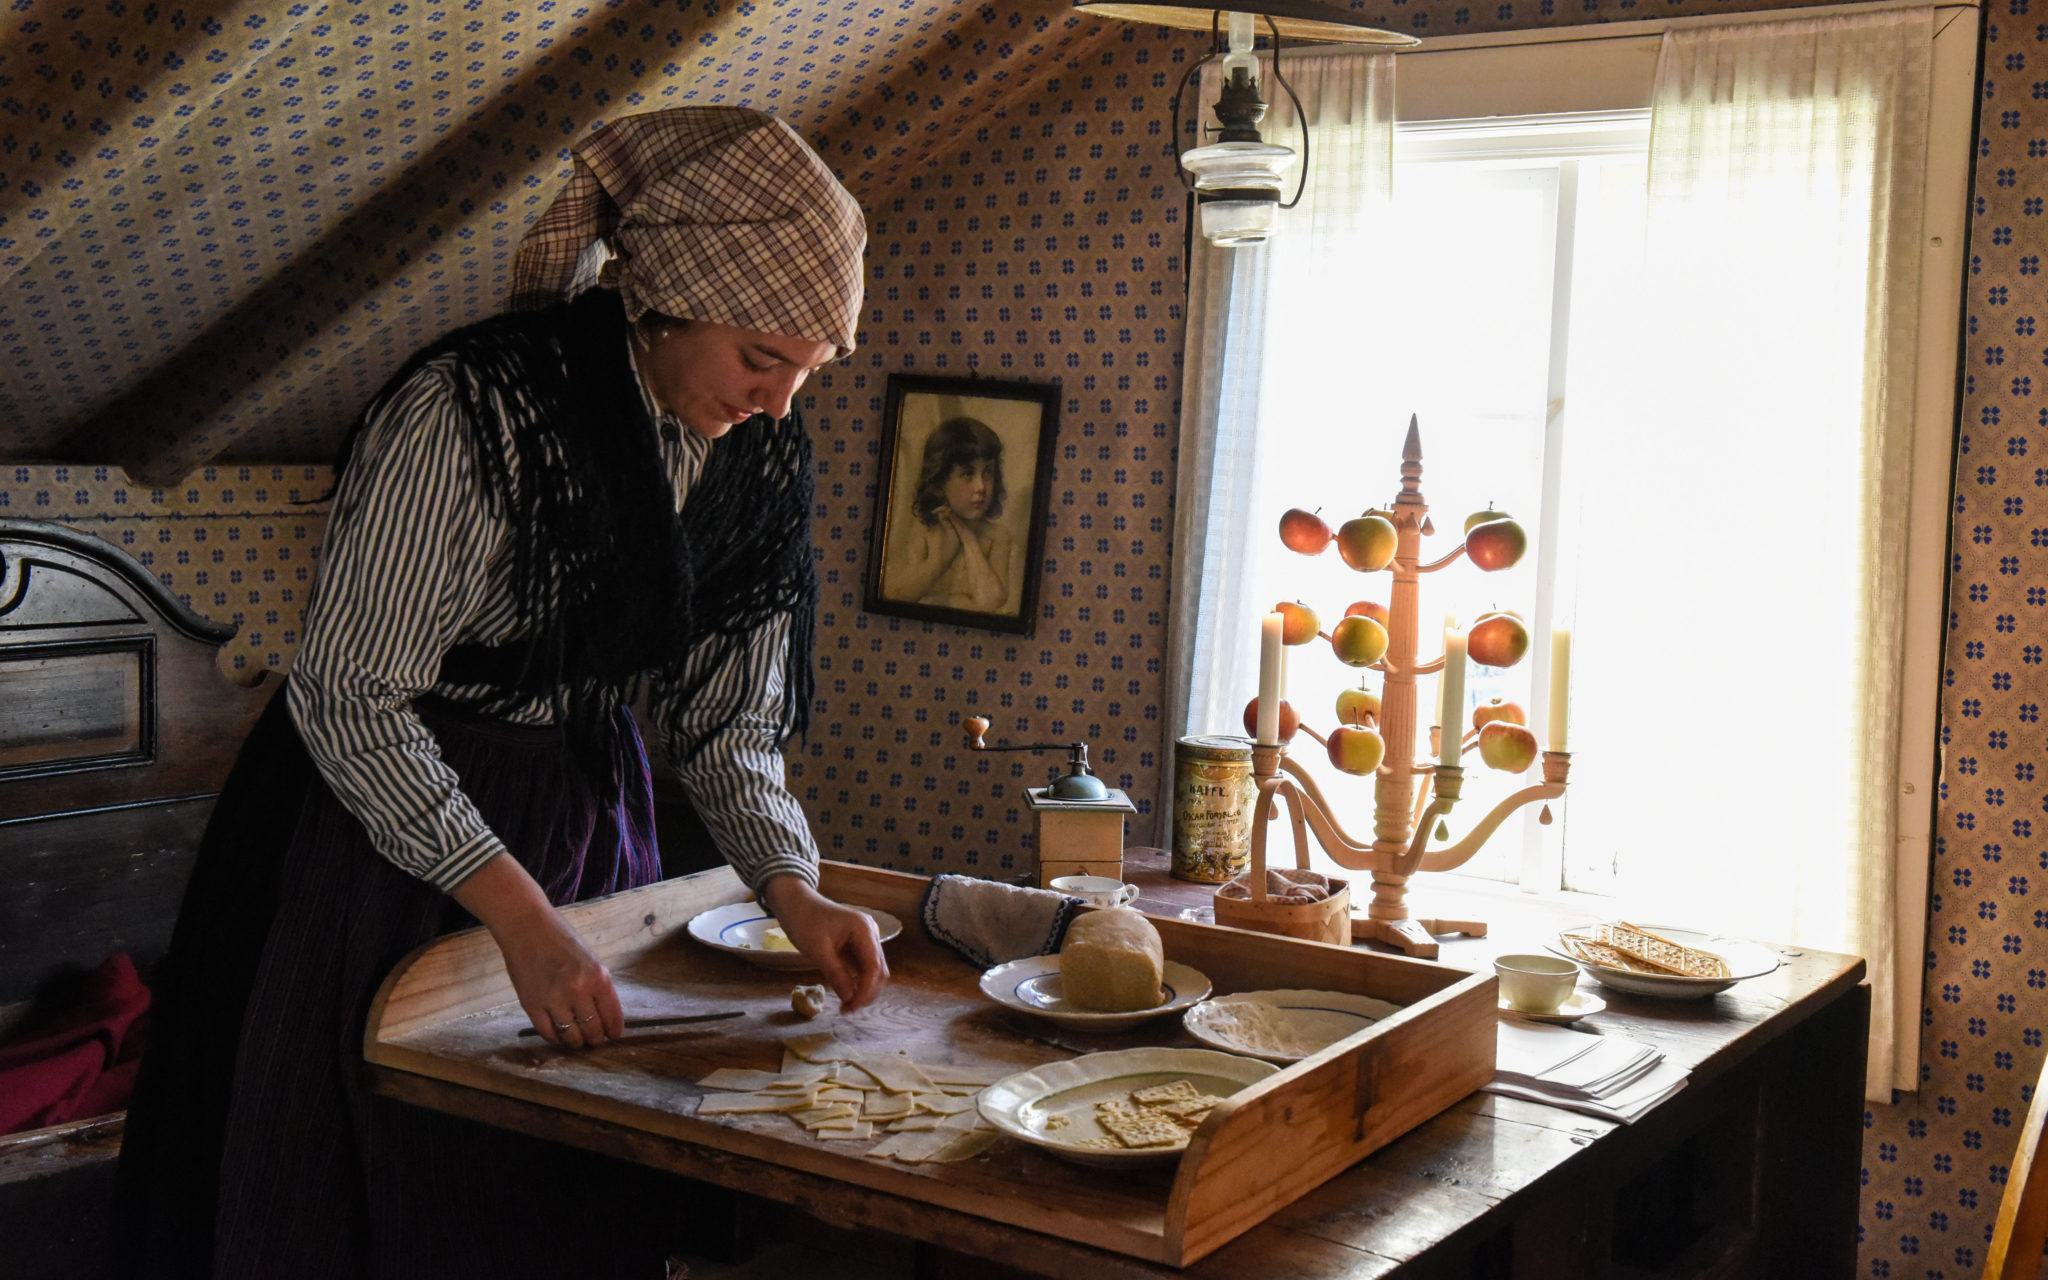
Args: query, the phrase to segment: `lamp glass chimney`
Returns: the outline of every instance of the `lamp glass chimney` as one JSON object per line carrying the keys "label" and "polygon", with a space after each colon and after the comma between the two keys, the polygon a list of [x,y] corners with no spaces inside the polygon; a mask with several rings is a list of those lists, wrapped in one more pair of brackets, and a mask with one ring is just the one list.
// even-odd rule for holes
{"label": "lamp glass chimney", "polygon": [[1228,51],[1221,63],[1222,89],[1214,109],[1220,127],[1220,141],[1189,150],[1181,158],[1182,167],[1194,178],[1202,235],[1215,245],[1230,247],[1264,242],[1275,227],[1283,177],[1296,158],[1291,148],[1264,142],[1256,127],[1266,112],[1254,50],[1253,18],[1249,13],[1228,13]]}

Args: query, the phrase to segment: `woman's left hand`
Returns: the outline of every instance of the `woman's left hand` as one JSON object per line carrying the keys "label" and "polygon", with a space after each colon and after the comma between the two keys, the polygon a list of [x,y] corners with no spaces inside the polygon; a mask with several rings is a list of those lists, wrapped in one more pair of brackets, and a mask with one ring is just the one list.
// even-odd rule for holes
{"label": "woman's left hand", "polygon": [[796,948],[819,965],[826,980],[838,996],[842,1011],[852,1012],[877,997],[890,976],[874,921],[864,913],[829,900],[796,875],[782,875],[769,880],[760,893],[763,901]]}

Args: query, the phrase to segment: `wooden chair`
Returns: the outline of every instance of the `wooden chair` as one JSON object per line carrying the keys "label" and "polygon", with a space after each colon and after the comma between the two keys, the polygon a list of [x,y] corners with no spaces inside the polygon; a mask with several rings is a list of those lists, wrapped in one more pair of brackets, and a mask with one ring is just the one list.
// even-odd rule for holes
{"label": "wooden chair", "polygon": [[1983,1280],[2035,1280],[2041,1271],[2044,1245],[2048,1245],[2048,1150],[2044,1150],[2044,1130],[2048,1130],[2048,1061],[2044,1061],[2015,1151],[1989,1246]]}

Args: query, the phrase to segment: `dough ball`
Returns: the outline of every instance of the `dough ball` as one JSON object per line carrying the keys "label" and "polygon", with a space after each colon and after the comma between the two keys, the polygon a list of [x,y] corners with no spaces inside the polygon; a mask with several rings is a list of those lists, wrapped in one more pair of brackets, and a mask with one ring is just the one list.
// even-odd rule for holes
{"label": "dough ball", "polygon": [[1159,1006],[1162,998],[1163,945],[1156,929],[1142,914],[1127,907],[1082,913],[1070,926],[1060,952],[1065,997],[1081,1009],[1100,1012],[1130,1012]]}
{"label": "dough ball", "polygon": [[791,995],[791,1009],[804,1019],[814,1019],[824,1012],[826,1005],[826,988],[821,985],[801,985],[793,988]]}

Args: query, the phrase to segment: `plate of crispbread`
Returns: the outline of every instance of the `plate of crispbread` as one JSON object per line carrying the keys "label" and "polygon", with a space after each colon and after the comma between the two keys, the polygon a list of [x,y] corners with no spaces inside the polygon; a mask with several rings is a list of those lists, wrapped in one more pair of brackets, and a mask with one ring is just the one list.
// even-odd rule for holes
{"label": "plate of crispbread", "polygon": [[1630,993],[1676,998],[1698,998],[1718,993],[1739,981],[1767,974],[1782,963],[1777,953],[1757,943],[1694,931],[1617,921],[1597,922],[1563,931],[1549,949],[1577,962],[1602,985]]}
{"label": "plate of crispbread", "polygon": [[1176,1161],[1210,1112],[1235,1091],[1275,1073],[1273,1065],[1236,1055],[1197,1049],[1143,1048],[1088,1054],[1014,1074],[983,1090],[977,1099],[981,1117],[1006,1134],[1076,1162],[1113,1168]]}

